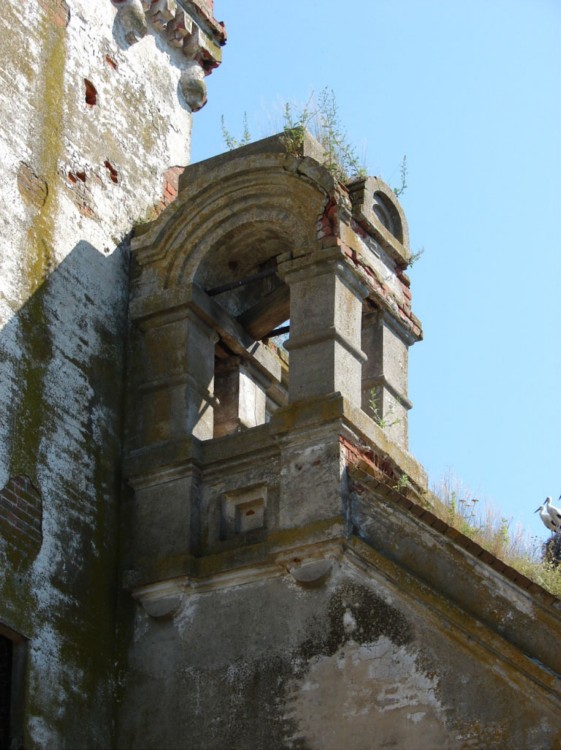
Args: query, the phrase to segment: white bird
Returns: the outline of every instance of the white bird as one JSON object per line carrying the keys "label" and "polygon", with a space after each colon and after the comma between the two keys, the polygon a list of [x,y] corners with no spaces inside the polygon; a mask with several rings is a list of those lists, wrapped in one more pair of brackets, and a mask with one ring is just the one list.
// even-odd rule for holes
{"label": "white bird", "polygon": [[555,533],[561,533],[561,509],[553,505],[552,502],[551,497],[547,497],[544,503],[537,508],[535,512],[539,512],[541,520],[547,528]]}

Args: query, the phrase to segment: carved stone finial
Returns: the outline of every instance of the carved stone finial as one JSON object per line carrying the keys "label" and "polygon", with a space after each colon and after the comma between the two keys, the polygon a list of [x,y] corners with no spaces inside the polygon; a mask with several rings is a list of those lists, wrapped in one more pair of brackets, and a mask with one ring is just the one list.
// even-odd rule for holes
{"label": "carved stone finial", "polygon": [[204,71],[198,63],[192,61],[180,76],[180,85],[181,91],[186,102],[193,112],[200,110],[206,103],[207,99],[207,91],[204,79]]}

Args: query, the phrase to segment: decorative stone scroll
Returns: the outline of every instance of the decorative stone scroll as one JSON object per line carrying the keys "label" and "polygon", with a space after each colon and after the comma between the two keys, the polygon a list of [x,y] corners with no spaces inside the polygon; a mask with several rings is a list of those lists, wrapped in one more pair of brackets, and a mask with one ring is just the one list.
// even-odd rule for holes
{"label": "decorative stone scroll", "polygon": [[171,47],[182,52],[184,61],[180,82],[181,92],[192,111],[199,111],[207,101],[204,77],[220,64],[222,59],[221,47],[226,43],[226,32],[223,24],[208,15],[203,6],[190,0],[111,0],[118,9],[118,20],[123,30],[126,41],[131,45],[143,38],[151,28]]}

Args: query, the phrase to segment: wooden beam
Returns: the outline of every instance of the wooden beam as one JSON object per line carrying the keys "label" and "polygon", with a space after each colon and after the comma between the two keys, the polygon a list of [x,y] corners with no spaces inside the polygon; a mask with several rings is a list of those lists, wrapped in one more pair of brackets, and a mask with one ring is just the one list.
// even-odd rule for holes
{"label": "wooden beam", "polygon": [[290,300],[289,289],[287,285],[283,284],[247,310],[236,319],[243,327],[254,339],[259,340],[281,323],[287,320],[290,314]]}

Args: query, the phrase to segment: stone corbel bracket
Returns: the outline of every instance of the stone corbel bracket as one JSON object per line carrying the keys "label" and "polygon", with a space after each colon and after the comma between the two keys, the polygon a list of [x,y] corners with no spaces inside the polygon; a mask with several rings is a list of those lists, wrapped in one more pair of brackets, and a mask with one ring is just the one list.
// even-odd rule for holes
{"label": "stone corbel bracket", "polygon": [[294,581],[303,588],[316,588],[321,586],[328,580],[332,573],[336,568],[336,562],[332,559],[316,559],[306,560],[290,567],[288,571]]}
{"label": "stone corbel bracket", "polygon": [[125,588],[129,588],[133,597],[151,618],[160,621],[172,620],[177,616],[189,596],[243,585],[273,578],[282,578],[288,574],[291,580],[303,588],[317,588],[322,586],[339,570],[341,562],[341,549],[338,543],[333,544],[327,543],[311,557],[306,549],[291,549],[279,554],[276,558],[237,568],[218,571],[213,575],[198,577],[182,576],[135,587],[128,586],[125,575]]}
{"label": "stone corbel bracket", "polygon": [[141,605],[147,614],[154,619],[159,620],[164,620],[173,619],[179,610],[184,600],[185,588],[181,581],[163,581],[143,588],[133,592],[133,596]]}
{"label": "stone corbel bracket", "polygon": [[226,31],[223,23],[217,21],[208,14],[200,3],[189,0],[111,0],[118,10],[118,19],[128,44],[132,45],[144,37],[151,29],[173,49],[181,51],[184,63],[180,80],[180,88],[186,102],[192,111],[199,111],[207,101],[205,77],[222,62],[222,47],[226,42]]}

